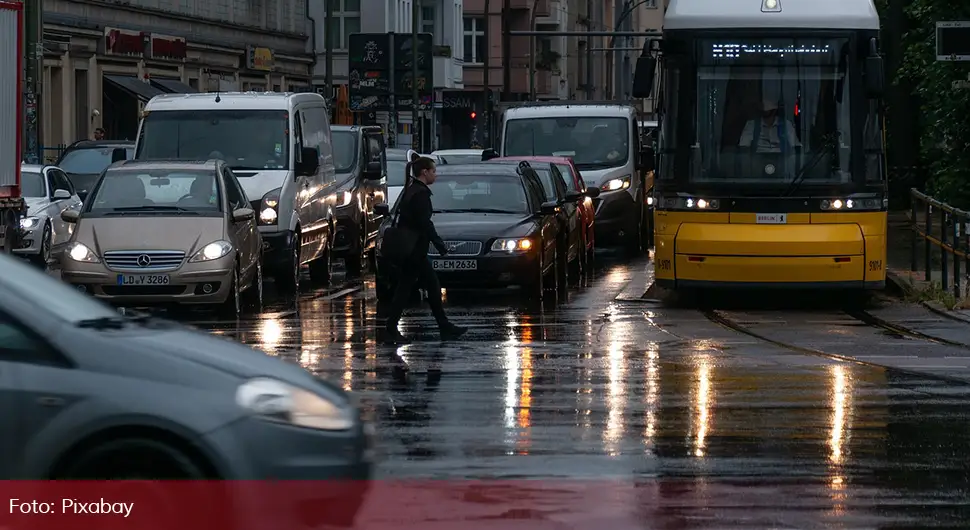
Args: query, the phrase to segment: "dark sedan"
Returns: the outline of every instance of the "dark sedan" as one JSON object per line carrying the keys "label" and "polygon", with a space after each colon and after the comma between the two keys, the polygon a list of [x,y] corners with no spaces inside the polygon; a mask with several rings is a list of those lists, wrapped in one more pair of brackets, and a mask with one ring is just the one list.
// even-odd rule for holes
{"label": "dark sedan", "polygon": [[[563,205],[556,201],[545,202],[542,184],[535,171],[526,162],[518,165],[480,163],[460,166],[440,166],[437,173],[437,181],[432,185],[435,227],[449,249],[446,257],[439,256],[432,246],[430,259],[443,287],[476,289],[518,287],[526,290],[535,297],[541,297],[547,289],[565,288],[565,255],[559,255],[560,225],[556,217]],[[398,201],[382,227],[378,242],[378,267],[376,276],[378,299],[386,299],[392,291],[397,272],[396,267],[380,259],[379,250],[384,230],[393,220]],[[386,212],[388,205],[379,205]]]}
{"label": "dark sedan", "polygon": [[126,155],[125,159],[132,159],[134,151],[134,142],[101,140],[103,141],[82,140],[69,145],[61,155],[55,165],[61,168],[67,175],[80,198],[84,200],[89,192],[97,182],[102,172],[115,161],[113,158],[115,149],[124,149]]}

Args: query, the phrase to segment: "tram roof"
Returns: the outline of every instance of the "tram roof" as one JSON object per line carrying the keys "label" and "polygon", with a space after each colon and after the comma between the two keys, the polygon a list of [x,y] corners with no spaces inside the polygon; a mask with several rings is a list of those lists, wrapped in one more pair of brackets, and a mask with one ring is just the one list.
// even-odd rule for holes
{"label": "tram roof", "polygon": [[777,0],[780,12],[762,12],[763,0],[670,0],[664,19],[664,30],[711,29],[790,29],[849,30],[854,29],[879,30],[879,16],[872,0]]}

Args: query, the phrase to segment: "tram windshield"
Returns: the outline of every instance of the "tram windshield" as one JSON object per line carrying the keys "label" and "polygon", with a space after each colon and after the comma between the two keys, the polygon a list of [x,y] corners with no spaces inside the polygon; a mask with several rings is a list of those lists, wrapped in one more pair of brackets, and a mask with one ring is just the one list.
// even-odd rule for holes
{"label": "tram windshield", "polygon": [[850,81],[853,69],[848,38],[800,38],[729,39],[699,39],[695,42],[697,87],[695,140],[690,149],[691,181],[708,183],[787,184],[795,180],[806,183],[842,184],[852,182],[851,167]]}

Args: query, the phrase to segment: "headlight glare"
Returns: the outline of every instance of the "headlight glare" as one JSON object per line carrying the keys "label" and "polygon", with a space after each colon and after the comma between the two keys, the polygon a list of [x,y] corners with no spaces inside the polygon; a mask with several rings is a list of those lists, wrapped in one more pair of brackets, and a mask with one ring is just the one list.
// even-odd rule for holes
{"label": "headlight glare", "polygon": [[268,207],[261,211],[260,216],[261,221],[267,224],[271,224],[276,222],[278,216],[276,210],[272,208]]}
{"label": "headlight glare", "polygon": [[686,197],[669,197],[662,200],[661,203],[665,209],[678,210],[700,210],[709,211],[719,209],[720,204],[718,199],[713,199]]}
{"label": "headlight glare", "polygon": [[278,219],[280,198],[281,194],[281,188],[277,188],[266,193],[261,199],[260,212],[259,217],[261,224],[268,225],[276,224]]}
{"label": "headlight glare", "polygon": [[233,248],[231,243],[227,241],[221,240],[206,245],[196,253],[190,261],[193,262],[200,262],[216,260],[229,254]]}
{"label": "headlight glare", "polygon": [[631,177],[628,175],[619,178],[615,178],[608,180],[603,184],[602,189],[605,191],[613,191],[624,190],[630,188],[631,184]]}
{"label": "headlight glare", "polygon": [[874,211],[884,209],[883,205],[884,201],[878,198],[838,198],[824,199],[819,202],[820,209],[824,211]]}
{"label": "headlight glare", "polygon": [[271,378],[256,378],[241,384],[236,393],[236,402],[240,407],[254,415],[266,420],[279,422],[306,428],[331,431],[344,431],[354,427],[354,418],[349,408],[308,391]]}
{"label": "headlight glare", "polygon": [[78,242],[74,242],[66,250],[66,255],[76,262],[80,262],[95,263],[99,262],[99,258],[90,248],[83,244]]}
{"label": "headlight glare", "polygon": [[20,220],[20,225],[22,229],[29,230],[37,227],[40,223],[40,219],[36,217],[28,217]]}
{"label": "headlight glare", "polygon": [[533,245],[532,240],[525,238],[519,238],[515,239],[499,239],[493,242],[491,249],[493,251],[513,252],[520,251],[527,251],[531,249]]}

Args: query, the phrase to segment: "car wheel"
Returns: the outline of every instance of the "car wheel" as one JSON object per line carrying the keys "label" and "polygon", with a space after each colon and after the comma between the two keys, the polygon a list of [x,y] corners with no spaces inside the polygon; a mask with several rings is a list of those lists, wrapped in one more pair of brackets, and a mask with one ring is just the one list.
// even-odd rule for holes
{"label": "car wheel", "polygon": [[301,266],[300,257],[300,253],[302,241],[300,232],[296,232],[291,250],[291,255],[283,267],[274,278],[276,282],[278,290],[283,294],[299,294],[300,284],[300,270]]}
{"label": "car wheel", "polygon": [[323,255],[316,259],[310,262],[308,267],[311,281],[318,284],[326,285],[330,283],[332,278],[332,258],[333,252],[332,250],[333,240],[329,238],[323,254]]}
{"label": "car wheel", "polygon": [[229,293],[225,301],[220,304],[218,311],[223,318],[231,319],[235,319],[239,317],[242,305],[239,284],[239,268],[237,263],[234,269],[230,282]]}
{"label": "car wheel", "polygon": [[256,272],[254,273],[252,282],[248,288],[243,293],[244,304],[246,309],[254,313],[258,313],[262,311],[263,305],[263,280],[262,263],[257,260],[256,267]]}
{"label": "car wheel", "polygon": [[76,452],[69,452],[65,457],[64,465],[55,466],[52,478],[57,479],[82,480],[121,480],[125,479],[160,480],[194,480],[210,478],[204,470],[204,465],[169,443],[149,439],[135,438],[113,440]]}
{"label": "car wheel", "polygon": [[50,224],[45,224],[39,249],[38,254],[32,257],[33,261],[39,266],[46,269],[50,261],[52,244],[52,230]]}

